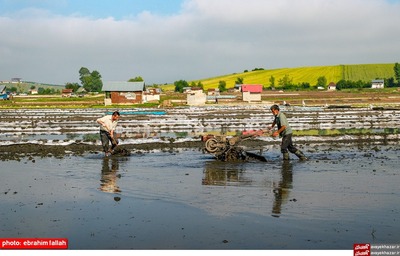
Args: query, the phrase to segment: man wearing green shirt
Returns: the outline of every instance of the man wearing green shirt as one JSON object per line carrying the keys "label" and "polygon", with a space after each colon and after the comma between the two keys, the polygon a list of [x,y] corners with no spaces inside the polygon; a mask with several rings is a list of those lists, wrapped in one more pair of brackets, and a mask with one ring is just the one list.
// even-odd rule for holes
{"label": "man wearing green shirt", "polygon": [[307,160],[307,157],[299,150],[293,145],[292,136],[292,129],[289,124],[285,115],[281,112],[280,113],[280,109],[278,105],[273,105],[270,109],[274,116],[275,117],[273,122],[269,129],[272,129],[276,124],[278,128],[278,130],[276,131],[271,135],[275,137],[279,135],[282,139],[281,148],[281,152],[283,155],[283,160],[289,160],[289,155],[288,151],[294,154],[301,160]]}

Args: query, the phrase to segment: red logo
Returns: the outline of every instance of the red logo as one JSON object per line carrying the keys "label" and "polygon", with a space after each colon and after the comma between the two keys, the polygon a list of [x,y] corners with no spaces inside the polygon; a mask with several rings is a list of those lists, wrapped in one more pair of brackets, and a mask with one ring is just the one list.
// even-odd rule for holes
{"label": "red logo", "polygon": [[353,247],[354,256],[370,256],[370,244],[368,243],[366,244],[354,244]]}

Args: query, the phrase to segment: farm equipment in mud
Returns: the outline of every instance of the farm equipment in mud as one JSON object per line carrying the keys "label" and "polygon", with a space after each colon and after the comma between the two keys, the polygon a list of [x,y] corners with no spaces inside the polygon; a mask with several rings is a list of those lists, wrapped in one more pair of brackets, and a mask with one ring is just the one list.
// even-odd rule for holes
{"label": "farm equipment in mud", "polygon": [[254,159],[262,161],[267,162],[267,159],[263,156],[253,153],[246,151],[241,147],[238,144],[243,141],[248,140],[260,136],[265,132],[261,130],[256,131],[242,132],[242,134],[229,138],[225,135],[204,135],[200,138],[204,143],[204,148],[206,152],[214,155],[217,160],[226,161],[235,161],[239,160],[244,161]]}

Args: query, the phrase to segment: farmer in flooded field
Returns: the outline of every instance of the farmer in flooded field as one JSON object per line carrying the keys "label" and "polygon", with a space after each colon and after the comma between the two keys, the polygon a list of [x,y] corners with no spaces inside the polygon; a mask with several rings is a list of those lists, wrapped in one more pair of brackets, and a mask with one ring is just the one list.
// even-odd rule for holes
{"label": "farmer in flooded field", "polygon": [[[100,128],[100,136],[104,153],[105,153],[105,156],[109,156],[117,145],[118,143],[117,136],[115,130],[118,123],[118,121],[120,117],[120,114],[117,110],[110,115],[107,115],[97,119],[96,122],[101,125]],[[111,150],[109,145],[110,141],[112,145]]]}
{"label": "farmer in flooded field", "polygon": [[278,129],[271,134],[275,137],[279,135],[282,139],[281,146],[281,152],[283,155],[283,160],[289,160],[289,152],[293,153],[294,154],[301,160],[307,160],[307,157],[299,150],[293,145],[292,136],[292,130],[289,124],[285,115],[281,112],[280,113],[280,109],[278,105],[273,105],[269,108],[274,116],[274,120],[270,128],[271,130],[276,124],[278,128]]}

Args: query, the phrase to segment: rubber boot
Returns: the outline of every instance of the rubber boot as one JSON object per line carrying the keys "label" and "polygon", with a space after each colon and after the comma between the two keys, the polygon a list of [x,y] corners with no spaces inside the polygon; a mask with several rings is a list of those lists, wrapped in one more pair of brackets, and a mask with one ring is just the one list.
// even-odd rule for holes
{"label": "rubber boot", "polygon": [[290,160],[289,155],[289,153],[283,153],[283,160],[286,161]]}
{"label": "rubber boot", "polygon": [[294,154],[301,160],[308,160],[306,156],[299,150],[297,150]]}

